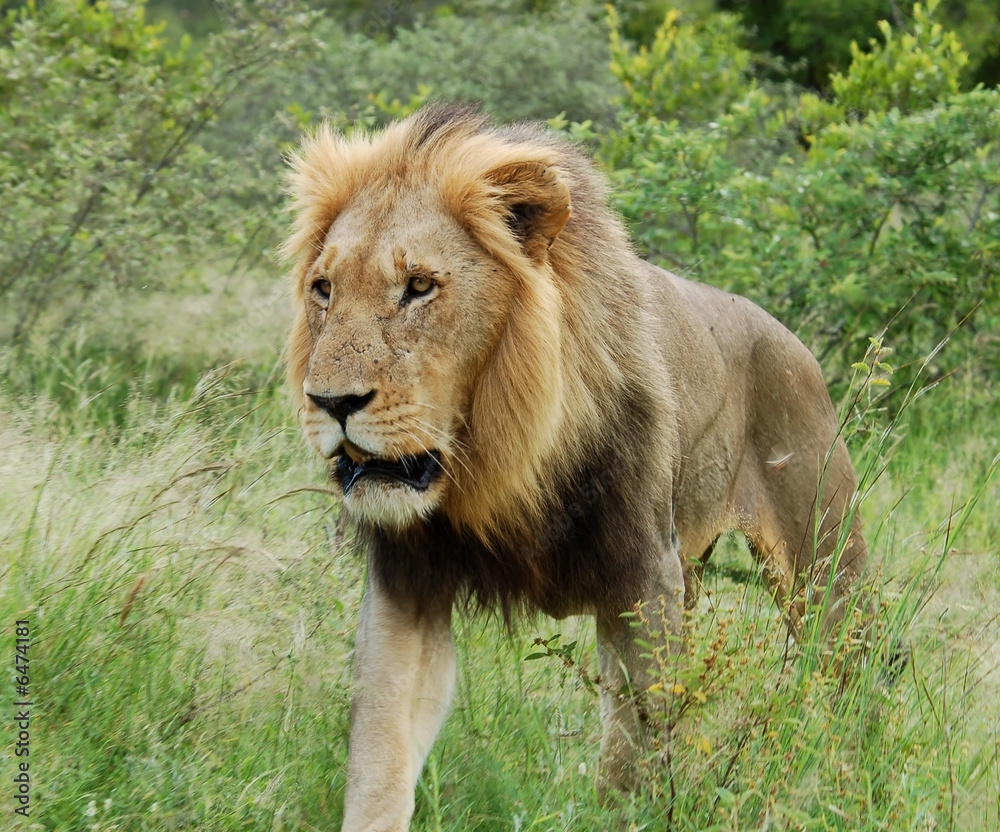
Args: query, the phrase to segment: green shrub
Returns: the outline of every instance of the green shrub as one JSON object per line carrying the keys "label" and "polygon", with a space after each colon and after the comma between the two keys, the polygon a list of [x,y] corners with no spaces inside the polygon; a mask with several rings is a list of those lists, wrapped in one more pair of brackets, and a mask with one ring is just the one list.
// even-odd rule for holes
{"label": "green shrub", "polygon": [[399,28],[391,39],[356,35],[345,40],[334,24],[327,24],[331,46],[305,70],[310,83],[300,95],[307,107],[356,113],[377,93],[385,103],[427,98],[478,102],[501,121],[548,119],[563,112],[576,121],[600,116],[610,122],[610,98],[616,84],[607,71],[607,45],[595,5],[588,3],[557,2],[547,11],[535,13],[486,7],[477,14],[456,14],[444,9],[437,15],[420,17],[411,28]]}
{"label": "green shrub", "polygon": [[611,32],[612,73],[623,83],[624,94],[618,101],[639,118],[668,118],[687,123],[713,118],[746,92],[753,55],[740,45],[745,35],[737,17],[729,14],[712,15],[702,23],[681,22],[681,13],[675,10],[668,11],[661,26],[656,31],[651,44],[635,49],[621,37],[618,13],[613,6],[608,6],[608,22]]}
{"label": "green shrub", "polygon": [[[888,339],[904,360],[924,356],[966,320],[934,367],[942,372],[970,358],[991,374],[1000,366],[1000,345],[995,337],[1000,315],[1000,90],[982,90],[953,94],[961,53],[953,37],[930,25],[918,6],[921,35],[896,41],[872,56],[856,52],[854,64],[838,86],[846,98],[827,103],[808,93],[783,110],[767,92],[749,87],[708,125],[689,127],[653,118],[642,104],[624,109],[617,130],[598,138],[601,156],[616,169],[621,205],[647,255],[673,269],[750,296],[794,329],[825,359],[831,376],[844,381],[851,361],[863,352],[868,338],[889,326]],[[868,112],[860,121],[847,111],[860,107]],[[911,110],[884,107],[904,101]],[[925,70],[930,59],[939,72]]]}
{"label": "green shrub", "polygon": [[[104,291],[163,286],[176,277],[186,258],[206,243],[240,243],[247,217],[232,210],[224,197],[247,187],[227,161],[207,153],[199,142],[227,102],[238,93],[246,94],[250,81],[269,65],[301,48],[310,17],[295,1],[269,0],[244,9],[240,3],[220,7],[231,14],[228,27],[197,54],[185,40],[174,50],[160,37],[161,27],[148,25],[141,2],[67,0],[37,5],[33,1],[4,19],[0,29],[0,185],[5,197],[0,210],[0,296],[4,300],[0,331],[16,342],[24,340],[41,318],[53,329],[88,313],[87,303]],[[262,184],[272,205],[279,186],[276,179]]]}
{"label": "green shrub", "polygon": [[[717,7],[740,14],[753,36],[753,48],[779,56],[789,65],[797,79],[816,89],[827,89],[832,73],[845,72],[851,61],[850,42],[867,43],[879,20],[888,19],[899,29],[904,29],[906,5],[892,0],[770,0],[766,3],[743,0],[717,0]],[[981,83],[990,86],[1000,82],[1000,7],[995,0],[943,0],[938,17],[948,30],[954,30],[971,56],[963,74],[965,88]]]}
{"label": "green shrub", "polygon": [[969,60],[956,35],[931,19],[940,0],[928,0],[927,9],[918,4],[913,5],[913,33],[903,32],[894,37],[892,26],[885,19],[879,22],[878,27],[885,45],[869,40],[870,51],[865,53],[852,41],[851,48],[852,61],[847,76],[837,73],[831,77],[831,85],[838,102],[849,111],[864,113],[895,108],[907,113],[928,107],[959,91],[960,73]]}

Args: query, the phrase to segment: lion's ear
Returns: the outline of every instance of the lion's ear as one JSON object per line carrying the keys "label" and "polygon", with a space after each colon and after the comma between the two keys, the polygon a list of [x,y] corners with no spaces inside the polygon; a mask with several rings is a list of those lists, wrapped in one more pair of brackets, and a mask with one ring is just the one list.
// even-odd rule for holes
{"label": "lion's ear", "polygon": [[506,211],[505,220],[512,233],[520,242],[527,256],[537,263],[543,260],[548,249],[562,230],[571,215],[570,190],[555,168],[539,162],[525,161],[507,164],[494,169],[486,177],[488,182],[498,189],[501,201]]}

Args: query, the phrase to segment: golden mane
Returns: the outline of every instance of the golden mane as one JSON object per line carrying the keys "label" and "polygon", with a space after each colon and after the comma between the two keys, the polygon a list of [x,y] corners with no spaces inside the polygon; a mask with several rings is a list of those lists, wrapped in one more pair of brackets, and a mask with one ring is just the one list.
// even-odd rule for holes
{"label": "golden mane", "polygon": [[[293,262],[292,287],[300,310],[306,275],[321,251],[332,223],[352,201],[405,189],[433,190],[489,256],[504,264],[518,279],[515,302],[500,343],[475,382],[471,410],[464,417],[469,429],[468,458],[453,473],[457,484],[441,509],[457,527],[467,527],[483,540],[522,534],[544,511],[549,494],[596,445],[595,426],[608,423],[649,380],[651,370],[622,364],[647,351],[635,346],[653,339],[626,309],[635,306],[634,255],[619,219],[607,208],[605,179],[572,144],[534,125],[494,126],[487,118],[466,107],[436,105],[376,133],[357,132],[347,138],[322,125],[290,159],[289,189],[295,222],[282,254]],[[570,217],[548,249],[533,251],[516,234],[517,209],[547,199],[571,198]],[[292,395],[302,404],[302,384],[312,344],[301,312],[291,330],[286,353]],[[538,171],[548,172],[552,194],[539,184]],[[655,391],[644,390],[647,401],[663,400]]]}

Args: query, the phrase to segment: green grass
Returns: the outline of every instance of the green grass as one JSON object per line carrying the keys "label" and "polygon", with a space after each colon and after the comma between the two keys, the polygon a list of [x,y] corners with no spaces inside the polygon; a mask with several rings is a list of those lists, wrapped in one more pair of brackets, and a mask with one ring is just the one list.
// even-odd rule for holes
{"label": "green grass", "polygon": [[[15,830],[307,830],[337,828],[343,793],[352,633],[363,580],[363,565],[333,502],[323,492],[323,470],[300,439],[273,367],[283,321],[269,319],[247,328],[248,306],[235,310],[224,295],[203,300],[203,315],[164,310],[175,343],[164,344],[166,327],[138,328],[109,347],[109,332],[84,332],[52,360],[44,353],[4,357],[0,418],[0,619],[9,640],[16,618],[32,621],[32,820],[12,819]],[[954,380],[918,400],[894,431],[895,457],[874,481],[862,508],[875,562],[871,579],[882,602],[882,632],[906,635],[913,658],[897,684],[887,687],[881,662],[865,663],[843,688],[822,669],[810,644],[790,647],[744,546],[728,540],[706,574],[706,595],[690,618],[681,664],[665,666],[654,703],[675,732],[668,766],[650,760],[647,792],[600,807],[593,785],[601,727],[596,698],[580,677],[594,672],[593,626],[585,619],[526,621],[512,640],[490,619],[459,623],[460,676],[456,703],[419,784],[414,829],[991,830],[1000,825],[1000,626],[1000,537],[996,393]],[[525,661],[535,637],[558,634],[562,645],[577,641],[571,670],[558,659]],[[15,762],[4,746],[3,782]],[[233,325],[246,336],[224,347]]]}

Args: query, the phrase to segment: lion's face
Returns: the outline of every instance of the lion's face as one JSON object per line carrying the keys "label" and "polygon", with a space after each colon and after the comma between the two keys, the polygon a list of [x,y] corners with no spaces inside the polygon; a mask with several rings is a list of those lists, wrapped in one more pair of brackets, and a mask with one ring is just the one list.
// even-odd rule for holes
{"label": "lion's face", "polygon": [[500,334],[511,296],[511,276],[501,264],[488,256],[431,191],[394,193],[391,199],[370,192],[359,194],[332,223],[319,256],[304,275],[301,295],[311,344],[302,385],[304,405],[300,416],[308,442],[329,462],[332,478],[351,513],[380,525],[401,527],[434,511],[454,482],[454,472],[465,464],[468,414],[475,381]]}
{"label": "lion's face", "polygon": [[569,190],[555,154],[546,145],[531,149],[477,131],[476,123],[438,124],[405,121],[379,135],[344,139],[324,127],[304,141],[289,178],[295,221],[283,253],[294,262],[292,274],[297,313],[286,348],[288,375],[308,442],[329,462],[332,478],[350,515],[374,525],[401,529],[435,513],[484,539],[513,521],[526,525],[547,500],[552,461],[565,443],[564,422],[571,398],[567,378],[580,389],[580,375],[563,373],[563,296],[553,259],[573,251],[572,245],[555,245],[571,214]]}

